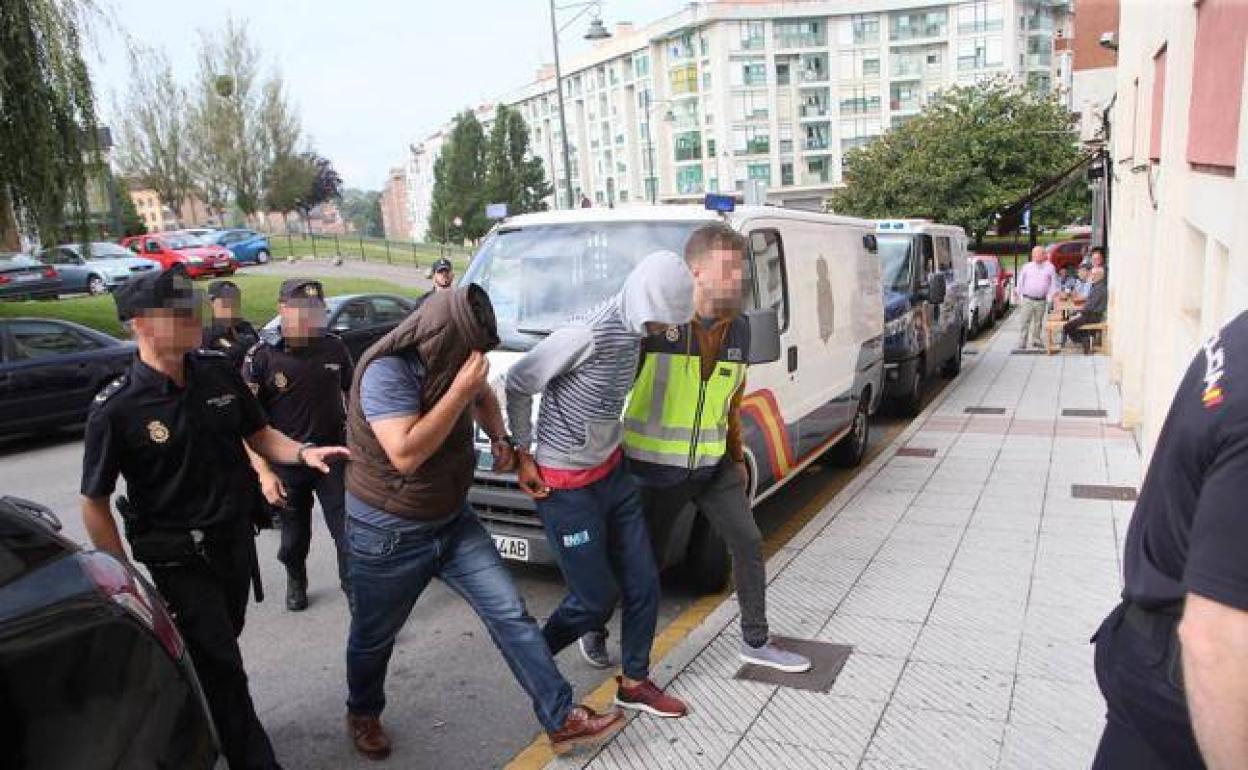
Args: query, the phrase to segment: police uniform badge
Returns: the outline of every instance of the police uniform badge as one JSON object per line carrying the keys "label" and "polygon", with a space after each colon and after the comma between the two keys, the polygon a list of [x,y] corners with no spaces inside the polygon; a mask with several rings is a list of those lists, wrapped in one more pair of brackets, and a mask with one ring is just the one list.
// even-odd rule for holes
{"label": "police uniform badge", "polygon": [[167,442],[170,437],[170,433],[167,427],[159,420],[152,420],[147,425],[149,437],[154,443],[163,444]]}
{"label": "police uniform badge", "polygon": [[289,383],[288,379],[284,373],[279,371],[274,376],[274,386],[280,391],[284,390],[288,387]]}
{"label": "police uniform badge", "polygon": [[314,298],[318,296],[318,292],[316,286],[310,284],[305,287],[304,292],[306,296]]}
{"label": "police uniform badge", "polygon": [[665,334],[666,340],[670,343],[675,343],[679,341],[680,337],[680,331],[679,327],[673,326],[668,328]]}

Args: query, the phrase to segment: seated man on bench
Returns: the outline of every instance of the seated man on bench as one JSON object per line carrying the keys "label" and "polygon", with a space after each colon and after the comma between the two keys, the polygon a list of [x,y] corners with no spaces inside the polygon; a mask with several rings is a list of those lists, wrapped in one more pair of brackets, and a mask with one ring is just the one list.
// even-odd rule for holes
{"label": "seated man on bench", "polygon": [[1107,306],[1107,291],[1104,279],[1105,275],[1104,267],[1093,267],[1089,272],[1090,289],[1085,303],[1078,313],[1070,318],[1063,327],[1064,334],[1070,339],[1082,344],[1085,354],[1091,353],[1091,345],[1092,331],[1084,331],[1085,326],[1103,323]]}

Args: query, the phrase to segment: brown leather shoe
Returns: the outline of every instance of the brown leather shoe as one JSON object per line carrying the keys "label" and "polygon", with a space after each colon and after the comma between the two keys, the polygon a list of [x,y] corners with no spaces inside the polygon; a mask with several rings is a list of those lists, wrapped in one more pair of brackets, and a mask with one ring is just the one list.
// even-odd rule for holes
{"label": "brown leather shoe", "polygon": [[387,758],[391,752],[391,744],[377,716],[360,716],[347,714],[347,726],[356,750],[367,759],[374,760],[382,760]]}
{"label": "brown leather shoe", "polygon": [[615,709],[599,715],[587,706],[577,704],[569,713],[562,728],[555,732],[549,734],[552,749],[559,756],[581,747],[598,744],[604,742],[617,733],[625,726],[626,721],[622,713]]}

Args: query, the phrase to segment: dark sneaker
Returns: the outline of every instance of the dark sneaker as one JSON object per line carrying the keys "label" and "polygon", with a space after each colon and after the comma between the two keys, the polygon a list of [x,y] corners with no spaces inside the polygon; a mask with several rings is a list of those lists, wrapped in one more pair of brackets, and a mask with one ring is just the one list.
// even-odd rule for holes
{"label": "dark sneaker", "polygon": [[781,649],[769,641],[759,647],[753,647],[743,641],[740,648],[739,655],[741,660],[746,663],[770,668],[787,673],[802,673],[808,671],[811,667],[810,660],[798,654]]}
{"label": "dark sneaker", "polygon": [[612,666],[612,662],[606,646],[606,641],[609,633],[604,629],[600,631],[592,631],[585,634],[580,638],[578,644],[580,652],[585,661],[594,668],[605,669]]}
{"label": "dark sneaker", "polygon": [[619,732],[626,723],[623,714],[616,709],[600,715],[585,705],[577,705],[571,710],[562,728],[555,732],[549,734],[552,749],[558,755],[562,755],[581,747],[600,744]]}
{"label": "dark sneaker", "polygon": [[621,676],[617,676],[617,693],[614,703],[620,707],[644,712],[664,718],[677,718],[686,716],[688,709],[687,705],[679,699],[664,693],[649,679],[633,687],[625,687]]}
{"label": "dark sneaker", "polygon": [[288,575],[287,583],[286,602],[287,609],[291,611],[301,611],[306,609],[308,605],[307,590],[307,581],[306,577],[300,578],[300,577]]}
{"label": "dark sneaker", "polygon": [[371,760],[382,760],[388,757],[391,752],[391,743],[380,723],[379,718],[374,716],[359,716],[348,714],[347,719],[348,730],[356,750],[363,756]]}

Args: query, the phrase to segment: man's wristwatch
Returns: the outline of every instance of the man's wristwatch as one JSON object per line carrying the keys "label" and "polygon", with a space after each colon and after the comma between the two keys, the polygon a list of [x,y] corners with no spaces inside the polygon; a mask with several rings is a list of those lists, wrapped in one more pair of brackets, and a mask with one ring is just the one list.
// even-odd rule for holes
{"label": "man's wristwatch", "polygon": [[306,442],[301,444],[296,453],[296,460],[298,465],[307,465],[305,456],[306,450],[316,448],[316,444],[310,442]]}

